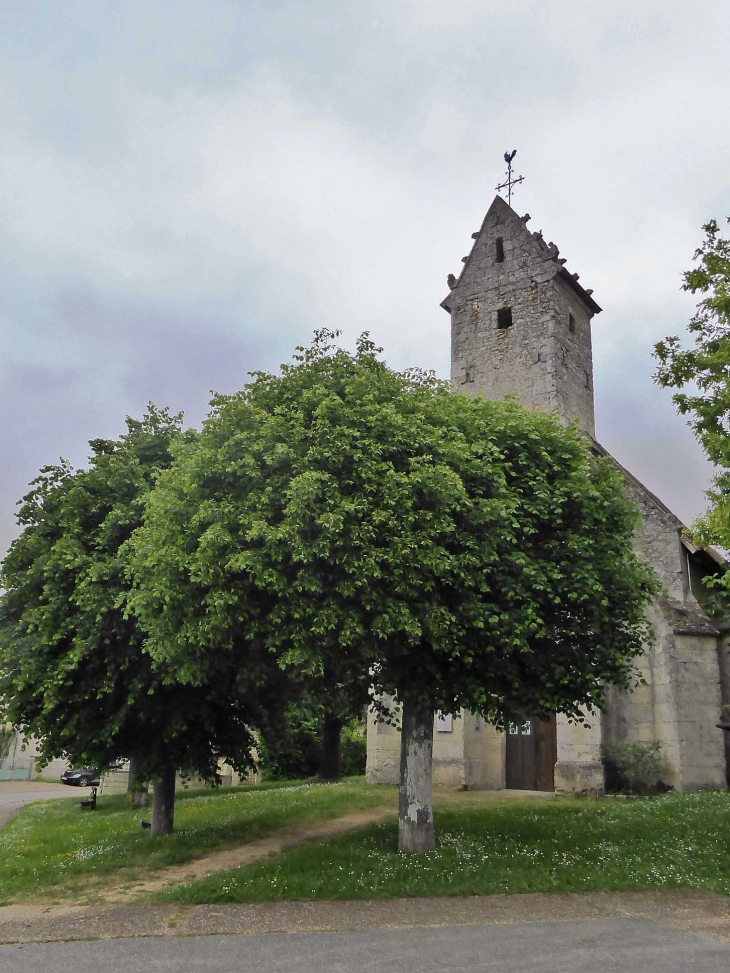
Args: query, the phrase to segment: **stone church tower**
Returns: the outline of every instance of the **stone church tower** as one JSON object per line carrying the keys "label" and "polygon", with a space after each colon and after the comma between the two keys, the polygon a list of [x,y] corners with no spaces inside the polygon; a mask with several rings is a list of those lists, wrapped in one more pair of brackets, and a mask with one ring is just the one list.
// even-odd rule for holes
{"label": "stone church tower", "polygon": [[500,197],[496,197],[486,216],[461,273],[442,305],[451,315],[451,380],[457,391],[494,398],[515,393],[527,408],[557,411],[568,419],[577,419],[581,430],[591,436],[595,436],[592,363],[591,318],[602,309],[580,285],[577,276],[568,273],[555,245],[545,243],[540,234],[527,232],[525,222]]}
{"label": "stone church tower", "polygon": [[[665,589],[648,610],[657,641],[636,663],[646,683],[628,694],[611,689],[608,710],[591,718],[590,727],[570,725],[560,714],[546,722],[526,714],[523,723],[503,734],[468,712],[437,717],[434,738],[434,783],[438,786],[551,790],[567,793],[602,793],[606,782],[601,745],[635,741],[661,744],[661,781],[679,790],[726,787],[730,744],[715,726],[723,704],[730,704],[730,640],[714,626],[697,601],[705,577],[725,569],[725,562],[712,552],[698,551],[683,535],[684,526],[662,502],[613,459],[625,479],[627,493],[642,511],[643,524],[635,538],[636,554],[653,565]],[[557,411],[567,421],[576,420],[590,447],[599,455],[608,455],[595,439],[591,320],[602,309],[564,265],[556,245],[527,230],[528,215],[521,218],[499,197],[494,198],[458,279],[449,276],[450,293],[441,305],[451,316],[451,379],[456,392],[493,398],[514,395],[528,408]],[[398,779],[400,734],[372,719],[368,728],[368,780],[394,784]]]}

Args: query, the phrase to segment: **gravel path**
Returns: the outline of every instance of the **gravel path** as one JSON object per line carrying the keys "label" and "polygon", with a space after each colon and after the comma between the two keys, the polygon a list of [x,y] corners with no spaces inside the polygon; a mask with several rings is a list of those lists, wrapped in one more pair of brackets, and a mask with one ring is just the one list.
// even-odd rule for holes
{"label": "gravel path", "polygon": [[267,933],[338,932],[348,930],[426,928],[441,926],[490,924],[495,925],[548,921],[555,922],[625,918],[648,919],[678,930],[695,933],[726,944],[730,943],[730,899],[705,892],[647,892],[526,895],[328,902],[285,902],[255,905],[157,906],[114,905],[99,907],[16,905],[0,909],[0,944],[155,936],[244,935]]}

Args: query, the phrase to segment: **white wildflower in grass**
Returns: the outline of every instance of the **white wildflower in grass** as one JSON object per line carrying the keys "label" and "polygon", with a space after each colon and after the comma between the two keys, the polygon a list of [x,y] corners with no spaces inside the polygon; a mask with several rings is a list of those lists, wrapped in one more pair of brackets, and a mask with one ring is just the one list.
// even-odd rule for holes
{"label": "white wildflower in grass", "polygon": [[705,888],[727,893],[730,886],[730,840],[725,823],[730,811],[728,793],[706,795],[672,795],[661,800],[556,802],[527,806],[518,805],[454,808],[436,814],[437,850],[420,855],[400,856],[396,853],[395,824],[380,824],[320,845],[295,848],[277,859],[238,869],[238,884],[233,888],[226,876],[214,876],[187,887],[182,901],[264,901],[268,898],[337,898],[377,896],[503,893],[546,890],[579,891],[606,888]]}

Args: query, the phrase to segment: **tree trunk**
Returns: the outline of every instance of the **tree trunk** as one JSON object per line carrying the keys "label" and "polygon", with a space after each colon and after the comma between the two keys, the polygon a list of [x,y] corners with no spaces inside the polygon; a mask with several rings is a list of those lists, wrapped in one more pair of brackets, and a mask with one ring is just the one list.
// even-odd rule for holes
{"label": "tree trunk", "polygon": [[142,809],[146,809],[148,797],[148,783],[140,780],[140,775],[138,768],[141,762],[137,756],[130,757],[130,763],[128,783],[128,792],[131,796],[131,807],[136,810]]}
{"label": "tree trunk", "polygon": [[154,784],[153,795],[152,825],[151,832],[153,836],[170,834],[173,828],[176,770],[175,765],[167,765],[163,770],[161,778]]}
{"label": "tree trunk", "polygon": [[422,852],[435,849],[435,840],[432,806],[433,709],[431,705],[404,699],[402,711],[398,846],[399,852]]}
{"label": "tree trunk", "polygon": [[320,767],[320,779],[325,780],[333,780],[340,778],[341,740],[342,721],[334,716],[325,716],[322,732]]}

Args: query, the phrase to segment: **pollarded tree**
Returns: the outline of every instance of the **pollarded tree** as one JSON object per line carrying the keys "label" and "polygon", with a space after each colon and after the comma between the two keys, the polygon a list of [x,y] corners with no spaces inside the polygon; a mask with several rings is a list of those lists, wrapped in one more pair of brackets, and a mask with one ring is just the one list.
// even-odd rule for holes
{"label": "pollarded tree", "polygon": [[206,684],[195,686],[178,684],[168,666],[155,667],[143,648],[146,633],[127,610],[126,543],[141,522],[146,499],[160,470],[170,465],[173,444],[191,437],[180,432],[181,417],[151,407],[141,421],[127,419],[127,432],[118,441],[94,440],[88,469],[75,470],[66,462],[43,469],[22,503],[18,517],[22,530],[3,563],[0,582],[5,588],[0,609],[0,721],[5,720],[40,738],[43,759],[64,756],[78,765],[106,768],[120,758],[131,757],[133,778],[159,780],[154,792],[153,833],[167,833],[172,827],[176,768],[188,769],[215,781],[219,758],[225,757],[245,769],[250,763],[250,737],[243,698]]}
{"label": "pollarded tree", "polygon": [[500,728],[527,712],[543,715],[560,711],[581,722],[585,707],[601,706],[607,684],[629,686],[633,660],[650,635],[642,611],[653,590],[653,577],[636,559],[630,545],[638,514],[624,496],[620,478],[609,463],[593,456],[575,429],[562,427],[554,416],[524,410],[517,404],[462,397],[428,373],[390,371],[365,335],[354,356],[327,343],[333,336],[324,331],[278,375],[260,373],[237,395],[218,397],[199,437],[158,480],[144,528],[135,535],[136,608],[150,632],[149,651],[193,681],[204,680],[258,644],[275,653],[283,665],[370,680],[374,693],[395,696],[402,706],[399,847],[406,851],[434,847],[430,770],[434,711],[473,710]]}

